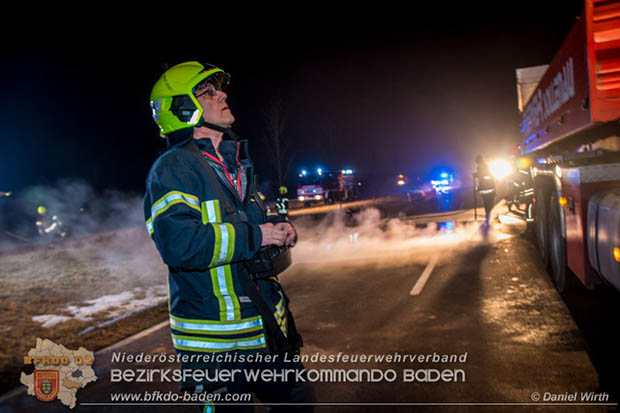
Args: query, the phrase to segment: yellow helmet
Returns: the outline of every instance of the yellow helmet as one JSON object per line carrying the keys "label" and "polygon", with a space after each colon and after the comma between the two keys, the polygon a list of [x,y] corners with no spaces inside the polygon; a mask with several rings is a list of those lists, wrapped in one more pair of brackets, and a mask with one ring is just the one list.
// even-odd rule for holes
{"label": "yellow helmet", "polygon": [[194,91],[196,86],[207,79],[219,90],[223,90],[227,85],[230,79],[230,75],[219,68],[212,65],[191,61],[176,65],[168,69],[156,82],[151,92],[150,103],[153,118],[159,128],[161,136],[165,138],[168,133],[198,125],[202,117],[203,110],[196,97]]}
{"label": "yellow helmet", "polygon": [[39,215],[43,215],[46,214],[46,208],[43,206],[38,206],[37,211],[37,212]]}

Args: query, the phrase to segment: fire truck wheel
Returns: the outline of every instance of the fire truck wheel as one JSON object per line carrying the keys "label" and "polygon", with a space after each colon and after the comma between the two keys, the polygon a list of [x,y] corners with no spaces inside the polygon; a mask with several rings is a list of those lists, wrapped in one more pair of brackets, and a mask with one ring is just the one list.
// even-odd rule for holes
{"label": "fire truck wheel", "polygon": [[547,193],[542,187],[538,187],[536,193],[537,193],[535,207],[536,236],[538,248],[541,258],[546,269],[549,269],[548,224],[548,200]]}
{"label": "fire truck wheel", "polygon": [[561,224],[560,204],[559,206],[557,195],[553,193],[549,205],[549,213],[548,217],[549,229],[549,241],[550,271],[552,278],[557,290],[561,293],[567,292],[567,274],[566,241],[562,235]]}

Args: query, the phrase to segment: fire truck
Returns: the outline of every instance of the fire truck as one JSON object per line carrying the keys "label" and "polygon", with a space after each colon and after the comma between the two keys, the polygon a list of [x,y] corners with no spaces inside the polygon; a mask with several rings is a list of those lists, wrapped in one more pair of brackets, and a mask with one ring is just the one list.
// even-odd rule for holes
{"label": "fire truck", "polygon": [[335,170],[324,170],[318,167],[315,173],[304,170],[299,173],[299,180],[297,190],[298,200],[302,202],[307,206],[314,202],[322,202],[329,204],[340,202],[350,201],[356,198],[359,192],[358,188],[358,184],[353,170],[349,169]]}
{"label": "fire truck", "polygon": [[522,140],[520,147],[521,154],[530,160],[529,170],[534,189],[529,218],[532,222],[540,254],[557,289],[562,292],[574,287],[577,278],[589,289],[602,282],[620,290],[620,1],[586,0],[584,9],[549,65],[516,69]]}

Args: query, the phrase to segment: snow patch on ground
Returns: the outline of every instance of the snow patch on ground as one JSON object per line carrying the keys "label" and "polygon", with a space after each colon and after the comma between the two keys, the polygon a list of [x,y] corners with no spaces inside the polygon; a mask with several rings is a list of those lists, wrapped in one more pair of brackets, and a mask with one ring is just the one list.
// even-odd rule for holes
{"label": "snow patch on ground", "polygon": [[71,319],[70,317],[59,315],[41,315],[39,316],[32,316],[32,320],[36,322],[42,323],[42,327],[48,328],[65,321]]}
{"label": "snow patch on ground", "polygon": [[[48,328],[65,321],[73,319],[80,321],[92,321],[95,315],[105,313],[106,320],[116,319],[130,313],[134,313],[141,310],[152,307],[167,300],[167,287],[163,285],[146,288],[137,288],[132,291],[126,291],[118,294],[102,296],[98,298],[85,301],[77,305],[69,305],[61,312],[71,314],[71,316],[51,314],[36,316],[32,317],[33,321],[42,323],[42,327]],[[144,298],[135,298],[139,296]]]}

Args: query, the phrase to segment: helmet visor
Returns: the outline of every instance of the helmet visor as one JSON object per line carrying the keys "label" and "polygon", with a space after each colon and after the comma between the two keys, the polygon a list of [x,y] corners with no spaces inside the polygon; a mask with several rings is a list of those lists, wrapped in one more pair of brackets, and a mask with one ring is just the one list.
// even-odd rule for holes
{"label": "helmet visor", "polygon": [[205,68],[202,73],[211,71],[218,68],[218,71],[210,75],[204,79],[199,82],[193,89],[194,94],[195,92],[203,90],[208,87],[209,84],[213,86],[215,90],[222,91],[227,87],[230,79],[230,74],[220,71],[221,69],[209,64],[204,64]]}

